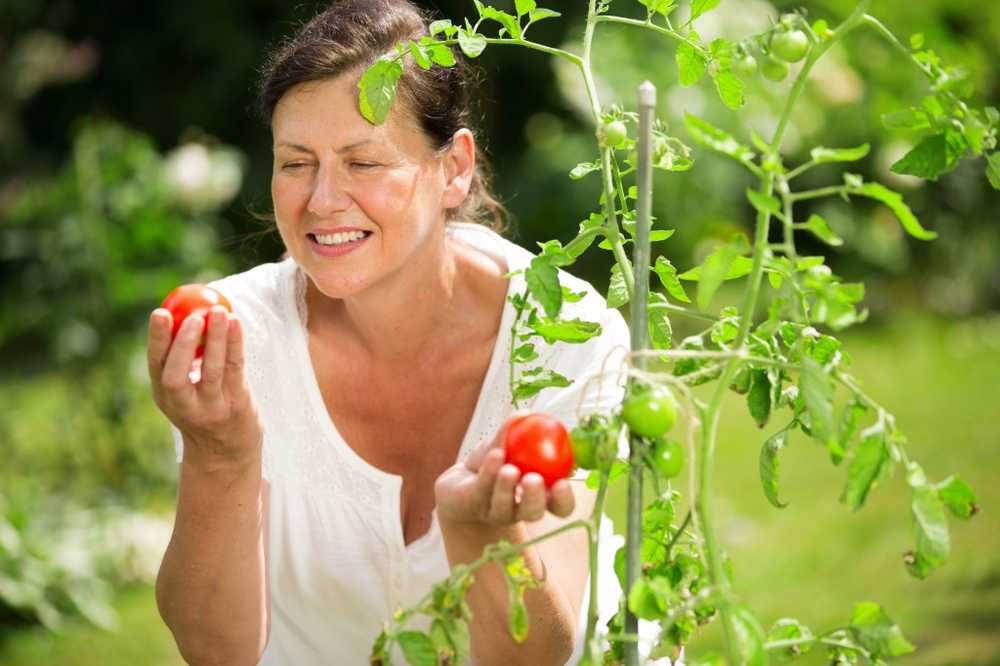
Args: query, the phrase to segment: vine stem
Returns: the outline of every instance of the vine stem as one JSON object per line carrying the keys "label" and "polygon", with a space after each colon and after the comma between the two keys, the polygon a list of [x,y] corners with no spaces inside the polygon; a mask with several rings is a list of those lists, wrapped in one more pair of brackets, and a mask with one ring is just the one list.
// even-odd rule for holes
{"label": "vine stem", "polygon": [[617,16],[603,15],[596,16],[596,22],[614,23],[627,25],[651,30],[688,45],[707,58],[711,55],[704,47],[681,34],[671,29],[656,25],[650,20],[644,21]]}

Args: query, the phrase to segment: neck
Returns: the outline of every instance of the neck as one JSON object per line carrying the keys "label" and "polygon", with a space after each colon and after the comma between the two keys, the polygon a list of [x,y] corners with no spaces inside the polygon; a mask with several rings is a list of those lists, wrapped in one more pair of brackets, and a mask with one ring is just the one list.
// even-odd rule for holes
{"label": "neck", "polygon": [[427,243],[427,248],[406,269],[362,293],[342,299],[331,299],[320,292],[311,280],[307,280],[307,302],[310,334],[324,336],[333,335],[336,344],[372,363],[412,363],[439,349],[447,348],[448,335],[457,328],[453,323],[465,319],[467,304],[466,270],[463,261],[442,229],[440,242]]}

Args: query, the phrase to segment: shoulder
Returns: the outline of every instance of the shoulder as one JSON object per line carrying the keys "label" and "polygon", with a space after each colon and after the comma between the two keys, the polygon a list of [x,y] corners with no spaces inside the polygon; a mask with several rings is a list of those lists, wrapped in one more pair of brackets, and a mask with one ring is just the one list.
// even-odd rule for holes
{"label": "shoulder", "polygon": [[244,324],[252,325],[256,322],[273,317],[284,318],[283,312],[288,303],[293,302],[297,267],[290,258],[279,262],[262,264],[240,273],[230,275],[211,282],[209,286],[216,289],[228,298],[236,314]]}

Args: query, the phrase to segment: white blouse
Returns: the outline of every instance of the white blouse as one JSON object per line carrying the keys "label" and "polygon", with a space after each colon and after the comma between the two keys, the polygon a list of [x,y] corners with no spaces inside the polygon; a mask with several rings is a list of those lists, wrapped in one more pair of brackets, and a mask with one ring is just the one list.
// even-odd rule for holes
{"label": "white blouse", "polygon": [[[428,533],[405,546],[399,510],[402,479],[368,464],[342,439],[323,402],[308,351],[304,273],[290,258],[218,280],[211,285],[226,295],[245,329],[246,375],[263,424],[263,476],[269,483],[268,589],[271,607],[271,635],[260,664],[270,666],[367,665],[372,643],[396,608],[413,606],[432,586],[450,573],[436,511]],[[625,378],[615,371],[598,377],[607,358],[607,368],[619,368],[631,341],[625,321],[590,284],[560,270],[561,284],[586,296],[576,303],[565,302],[560,316],[600,322],[602,334],[582,344],[535,342],[540,364],[575,380],[568,388],[546,388],[521,406],[555,415],[571,429],[583,415],[611,409],[622,398]],[[514,306],[507,300],[489,366],[457,460],[493,436],[512,411],[508,361]],[[455,239],[506,260],[509,271],[527,267],[534,255],[481,225],[449,222],[448,233]],[[622,542],[608,519],[602,521],[599,594],[600,630],[616,611],[621,590],[612,568],[614,553]],[[584,598],[579,621],[578,642],[571,664],[579,660],[589,595]],[[508,295],[525,290],[523,274],[510,279]],[[182,458],[181,436],[173,429],[178,461]],[[414,618],[409,627],[426,630],[430,625]]]}

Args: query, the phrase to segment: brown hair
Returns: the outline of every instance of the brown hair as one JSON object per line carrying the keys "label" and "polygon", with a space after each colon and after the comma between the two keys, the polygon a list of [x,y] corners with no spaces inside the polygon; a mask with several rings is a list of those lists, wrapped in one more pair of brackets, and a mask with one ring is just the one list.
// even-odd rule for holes
{"label": "brown hair", "polygon": [[[393,52],[396,43],[414,40],[429,34],[428,27],[431,17],[406,0],[340,0],[312,19],[293,37],[287,40],[271,53],[263,68],[258,91],[258,114],[269,124],[276,106],[284,94],[300,83],[336,77],[340,74],[372,65],[382,55]],[[455,132],[470,125],[469,93],[471,69],[463,58],[459,57],[455,66],[449,68],[434,66],[426,71],[412,63],[405,63],[398,87],[400,97],[436,149],[441,150],[449,145]],[[468,195],[460,207],[447,211],[447,218],[481,223],[499,232],[506,227],[507,210],[490,191],[490,171],[477,142],[476,167]]]}

